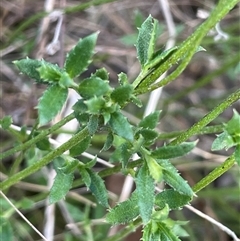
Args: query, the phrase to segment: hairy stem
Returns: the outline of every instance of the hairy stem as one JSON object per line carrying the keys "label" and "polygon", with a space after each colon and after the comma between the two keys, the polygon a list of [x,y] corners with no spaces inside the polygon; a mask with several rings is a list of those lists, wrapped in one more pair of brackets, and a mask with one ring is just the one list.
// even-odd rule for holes
{"label": "hairy stem", "polygon": [[17,152],[22,151],[28,148],[44,138],[45,137],[50,134],[57,130],[65,124],[75,118],[74,112],[64,118],[60,121],[47,130],[42,131],[40,134],[26,142],[15,147],[11,149],[0,154],[0,160],[16,153]]}
{"label": "hairy stem", "polygon": [[89,136],[88,128],[86,126],[85,128],[75,135],[68,141],[56,149],[47,154],[47,155],[37,162],[23,170],[10,177],[4,181],[0,183],[0,190],[3,190],[15,184],[24,178],[34,173],[39,170],[43,167],[48,164],[56,158],[74,146],[78,143],[82,141],[88,136]]}

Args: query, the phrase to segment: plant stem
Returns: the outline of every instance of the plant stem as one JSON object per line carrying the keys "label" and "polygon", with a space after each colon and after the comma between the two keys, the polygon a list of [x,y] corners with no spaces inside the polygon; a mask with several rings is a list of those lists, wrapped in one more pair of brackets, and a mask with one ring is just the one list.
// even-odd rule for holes
{"label": "plant stem", "polygon": [[33,145],[48,135],[52,133],[57,130],[65,124],[75,118],[74,112],[64,118],[60,121],[47,130],[42,131],[41,133],[32,139],[13,148],[0,154],[0,160],[14,154],[14,153],[25,150],[26,149],[32,145]]}
{"label": "plant stem", "polygon": [[176,139],[171,142],[170,141],[170,145],[177,145],[181,143],[197,133],[200,132],[201,129],[208,124],[213,120],[221,113],[227,108],[233,104],[236,101],[240,99],[240,89],[237,90],[237,91],[232,94],[216,107],[206,115],[198,122],[193,125],[193,126],[183,133],[179,135]]}
{"label": "plant stem", "polygon": [[234,154],[233,154],[223,163],[219,166],[217,167],[210,173],[205,177],[198,182],[198,183],[193,186],[192,190],[196,193],[202,189],[207,186],[212,182],[219,177],[224,173],[227,171],[234,165],[235,161]]}
{"label": "plant stem", "polygon": [[54,150],[49,153],[39,161],[30,166],[14,175],[10,177],[4,181],[0,183],[0,190],[3,190],[15,184],[24,178],[34,173],[39,170],[46,165],[50,163],[54,159],[62,154],[74,146],[78,143],[82,141],[88,136],[89,136],[88,128],[86,126],[85,128],[72,137],[70,140],[63,144],[61,146]]}
{"label": "plant stem", "polygon": [[[143,82],[140,87],[135,90],[135,94],[137,95],[152,91],[158,88],[166,85],[177,78],[183,71],[186,67],[190,61],[197,48],[200,44],[202,40],[209,30],[216,25],[216,23],[220,21],[240,0],[233,0],[229,1],[225,0],[221,0],[214,10],[212,12],[208,19],[200,25],[194,33],[182,43],[177,51],[165,62],[161,65],[148,76]],[[154,83],[157,79],[175,63],[176,63],[184,56],[185,56],[183,60],[176,70],[168,76],[162,80],[150,86],[150,84]]]}

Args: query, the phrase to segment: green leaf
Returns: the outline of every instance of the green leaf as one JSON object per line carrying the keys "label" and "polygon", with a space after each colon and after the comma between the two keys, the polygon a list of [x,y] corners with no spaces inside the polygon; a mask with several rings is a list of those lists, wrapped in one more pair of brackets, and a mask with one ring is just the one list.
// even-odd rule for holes
{"label": "green leaf", "polygon": [[78,86],[69,75],[67,72],[63,72],[61,75],[61,76],[58,83],[60,87],[65,88],[73,87],[77,88]]}
{"label": "green leaf", "polygon": [[60,78],[63,71],[60,69],[58,65],[56,65],[43,61],[41,61],[41,65],[37,70],[39,73],[41,79],[45,82],[52,84],[58,82]]}
{"label": "green leaf", "polygon": [[65,197],[68,192],[72,186],[72,183],[74,178],[74,174],[72,173],[66,174],[60,169],[58,169],[56,177],[55,177],[53,185],[50,191],[49,197],[50,203],[54,203],[60,200]]}
{"label": "green leaf", "polygon": [[213,151],[220,150],[225,148],[227,150],[231,147],[235,145],[234,141],[231,136],[226,132],[228,131],[224,131],[224,132],[216,136],[218,137],[213,141],[211,149]]}
{"label": "green leaf", "polygon": [[80,113],[85,113],[88,109],[87,105],[85,104],[83,99],[79,99],[73,106],[72,108],[74,111],[76,116],[77,115]]}
{"label": "green leaf", "polygon": [[158,230],[156,222],[152,221],[146,225],[143,230],[143,234],[142,241],[162,241],[161,237],[161,233],[159,229]]}
{"label": "green leaf", "polygon": [[64,166],[63,164],[62,166],[58,168],[63,174],[68,174],[66,175],[73,173],[79,165],[80,163],[80,161],[71,157],[67,156],[64,158],[65,160]]}
{"label": "green leaf", "polygon": [[157,150],[152,151],[152,156],[157,158],[160,159],[167,159],[179,157],[184,155],[188,153],[196,146],[197,142],[198,141],[193,141],[195,142],[184,142],[176,146],[165,146],[155,149]]}
{"label": "green leaf", "polygon": [[12,122],[12,117],[10,116],[4,116],[1,120],[0,118],[0,122],[1,128],[4,128],[2,129],[6,130],[11,126]]}
{"label": "green leaf", "polygon": [[163,177],[162,167],[157,163],[155,159],[148,155],[145,155],[146,163],[147,163],[150,174],[155,181],[158,182],[162,181]]}
{"label": "green leaf", "polygon": [[27,58],[25,59],[14,61],[13,62],[21,72],[22,73],[35,80],[40,83],[44,82],[43,81],[40,76],[38,69],[39,68],[41,67],[43,63],[47,63],[43,60],[35,60]]}
{"label": "green leaf", "polygon": [[50,150],[50,146],[51,148],[50,143],[50,142],[48,138],[44,138],[42,139],[38,142],[36,143],[36,147],[41,150]]}
{"label": "green leaf", "polygon": [[0,216],[0,234],[1,240],[13,241],[15,240],[14,236],[15,238],[14,232],[16,232],[16,230],[13,230],[11,222],[10,223],[9,218],[5,218],[2,216]]}
{"label": "green leaf", "polygon": [[90,136],[91,135],[95,134],[96,130],[97,132],[98,126],[99,116],[97,115],[91,115],[89,119],[88,125],[87,125]]}
{"label": "green leaf", "polygon": [[108,194],[103,180],[98,174],[94,172],[90,169],[86,168],[87,169],[80,168],[82,169],[79,169],[82,176],[83,180],[88,188],[89,188],[100,204],[106,207],[109,207],[108,200]]}
{"label": "green leaf", "polygon": [[129,100],[133,91],[133,87],[131,85],[127,84],[126,85],[120,86],[113,90],[113,92],[111,94],[111,99],[115,102],[119,104],[120,106],[125,104],[127,100]]}
{"label": "green leaf", "polygon": [[68,92],[68,90],[60,87],[56,85],[53,85],[48,88],[40,99],[38,106],[37,105],[39,116],[39,125],[43,125],[47,123],[53,119],[60,111],[62,108],[67,98]]}
{"label": "green leaf", "polygon": [[111,148],[111,147],[113,143],[114,137],[113,139],[113,135],[110,131],[107,136],[106,140],[103,147],[101,151],[106,151]]}
{"label": "green leaf", "polygon": [[161,231],[161,239],[159,240],[174,241],[181,241],[173,232],[171,228],[170,228],[163,222],[159,222],[157,223],[160,233]]}
{"label": "green leaf", "polygon": [[235,160],[240,167],[240,145],[237,145],[235,150],[234,153]]}
{"label": "green leaf", "polygon": [[139,28],[139,33],[136,45],[137,53],[138,58],[142,67],[153,57],[156,39],[157,24],[157,20],[153,19],[150,15],[143,23],[141,26],[140,30]]}
{"label": "green leaf", "polygon": [[103,81],[101,78],[97,77],[92,77],[85,79],[79,84],[79,86],[78,92],[84,99],[88,99],[91,98],[95,96],[102,96],[106,94],[107,92],[111,90],[111,89],[107,81]]}
{"label": "green leaf", "polygon": [[109,223],[114,225],[119,224],[124,224],[134,220],[139,214],[139,210],[137,197],[136,192],[133,192],[130,198],[127,200],[123,202],[117,204],[114,208],[110,209],[109,213],[107,213],[106,217],[106,221]]}
{"label": "green leaf", "polygon": [[111,118],[110,119],[109,124],[113,131],[118,135],[126,139],[131,141],[134,139],[132,127],[131,126],[125,117],[119,112],[115,112],[111,114]]}
{"label": "green leaf", "polygon": [[154,129],[157,125],[159,121],[159,116],[161,112],[162,111],[156,111],[152,113],[145,117],[139,122],[138,127],[141,127],[147,129]]}
{"label": "green leaf", "polygon": [[102,69],[97,69],[95,73],[90,76],[93,77],[93,76],[101,78],[103,80],[108,80],[109,79],[109,75],[106,69],[104,68],[100,68]]}
{"label": "green leaf", "polygon": [[129,84],[127,75],[125,73],[121,72],[122,73],[118,74],[118,79],[119,83],[121,86],[128,85]]}
{"label": "green leaf", "polygon": [[152,145],[154,143],[158,136],[158,132],[154,131],[156,130],[146,129],[142,129],[138,131],[137,134],[143,135],[142,136],[144,139],[144,145],[147,146]]}
{"label": "green leaf", "polygon": [[233,116],[231,120],[225,124],[225,129],[227,132],[232,138],[234,142],[234,143],[239,144],[240,144],[240,116],[236,110],[235,109],[233,110],[234,112]]}
{"label": "green leaf", "polygon": [[85,71],[87,66],[89,65],[91,61],[90,61],[96,44],[98,33],[94,33],[82,39],[80,39],[76,46],[68,53],[65,61],[64,68],[71,78],[74,78],[79,75],[84,71]]}
{"label": "green leaf", "polygon": [[176,209],[178,209],[189,203],[192,199],[190,196],[181,194],[178,192],[172,189],[168,189],[163,191],[162,192],[157,194],[155,198],[155,204],[161,209],[163,209],[165,206],[167,204],[171,210]]}
{"label": "green leaf", "polygon": [[91,142],[91,136],[86,137],[85,139],[74,146],[68,151],[70,151],[70,155],[74,157],[77,156],[81,155],[89,146]]}
{"label": "green leaf", "polygon": [[152,212],[154,204],[154,188],[155,188],[154,184],[154,180],[151,176],[149,172],[149,170],[145,162],[144,164],[139,170],[136,177],[136,191],[138,199],[138,204],[141,218],[142,218],[144,224],[147,224],[151,217]]}
{"label": "green leaf", "polygon": [[105,100],[102,96],[98,97],[94,96],[94,97],[85,101],[84,102],[84,103],[87,107],[87,111],[92,114],[100,114],[105,106]]}
{"label": "green leaf", "polygon": [[192,197],[194,193],[193,192],[191,188],[187,183],[179,174],[176,168],[167,160],[156,160],[163,169],[163,178],[166,183],[174,189],[180,193],[188,196]]}

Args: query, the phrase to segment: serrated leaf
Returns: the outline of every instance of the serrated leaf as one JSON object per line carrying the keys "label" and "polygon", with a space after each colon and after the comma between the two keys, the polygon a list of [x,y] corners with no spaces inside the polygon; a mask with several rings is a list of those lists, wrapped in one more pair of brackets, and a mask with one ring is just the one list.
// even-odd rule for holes
{"label": "serrated leaf", "polygon": [[78,86],[69,75],[67,72],[63,72],[61,75],[58,83],[60,87],[64,88],[75,87],[77,88]]}
{"label": "serrated leaf", "polygon": [[97,77],[94,76],[83,80],[79,85],[78,93],[85,99],[87,99],[91,98],[95,96],[101,96],[106,94],[111,89],[108,83],[107,82],[102,80],[101,78]]}
{"label": "serrated leaf", "polygon": [[95,134],[96,130],[97,132],[98,126],[99,116],[97,115],[91,115],[89,119],[89,121],[87,125],[90,136],[91,135]]}
{"label": "serrated leaf", "polygon": [[150,145],[152,145],[154,143],[158,136],[158,132],[154,131],[156,130],[146,129],[140,129],[137,133],[137,134],[141,134],[144,139],[144,144],[145,146]]}
{"label": "serrated leaf", "polygon": [[59,66],[49,63],[45,61],[41,61],[41,65],[37,70],[39,73],[40,77],[43,81],[51,84],[59,81],[60,78],[63,71],[61,70]]}
{"label": "serrated leaf", "polygon": [[14,61],[13,62],[21,72],[22,73],[35,80],[40,83],[44,82],[43,81],[40,76],[39,71],[37,69],[46,61],[40,60],[35,60],[27,58],[25,59]]}
{"label": "serrated leaf", "polygon": [[79,166],[80,162],[80,161],[71,157],[67,156],[65,158],[65,162],[63,166],[57,169],[62,170],[60,171],[64,174],[68,174],[73,173],[78,166]]}
{"label": "serrated leaf", "polygon": [[155,204],[161,209],[163,209],[165,206],[167,204],[171,210],[176,209],[178,209],[189,203],[192,199],[193,198],[187,195],[184,195],[172,189],[167,189],[157,194],[155,198]]}
{"label": "serrated leaf", "polygon": [[235,145],[234,141],[231,136],[226,132],[228,131],[224,131],[224,132],[216,136],[218,137],[213,141],[211,149],[213,151],[220,150],[225,148],[226,150]]}
{"label": "serrated leaf", "polygon": [[146,163],[147,163],[150,174],[152,177],[156,182],[160,182],[161,181],[163,177],[162,168],[156,161],[155,159],[150,156],[146,155],[145,154]]}
{"label": "serrated leaf", "polygon": [[136,177],[136,193],[137,193],[139,209],[141,218],[142,218],[144,224],[147,224],[151,217],[152,212],[154,204],[154,188],[155,188],[154,184],[154,180],[151,176],[148,169],[147,165],[144,162],[144,164],[139,170]]}
{"label": "serrated leaf", "polygon": [[92,171],[93,170],[86,168],[87,169],[82,169],[81,167],[80,172],[86,185],[90,190],[96,198],[98,202],[99,203],[104,206],[107,207],[109,207],[108,200],[108,194],[103,180],[97,173]]}
{"label": "serrated leaf", "polygon": [[103,147],[101,151],[106,151],[111,148],[111,147],[113,143],[114,137],[113,139],[113,135],[110,131],[107,136],[106,140]]}
{"label": "serrated leaf", "polygon": [[155,149],[157,150],[152,151],[152,156],[157,158],[160,159],[169,159],[179,157],[184,155],[188,153],[196,146],[197,142],[198,141],[193,141],[195,142],[184,142],[176,146],[165,146]]}
{"label": "serrated leaf", "polygon": [[0,118],[0,122],[1,128],[4,128],[2,129],[6,130],[11,126],[12,122],[12,117],[10,116],[4,116],[1,120]]}
{"label": "serrated leaf", "polygon": [[109,223],[114,225],[119,224],[124,224],[134,220],[139,214],[139,210],[136,192],[134,192],[129,199],[123,202],[117,204],[114,208],[110,209],[109,213],[107,213],[106,217],[106,221]]}
{"label": "serrated leaf", "polygon": [[118,80],[120,85],[123,86],[129,84],[127,75],[125,73],[121,72],[122,73],[118,74]]}
{"label": "serrated leaf", "polygon": [[192,197],[194,193],[193,192],[191,188],[188,184],[179,174],[176,168],[167,160],[156,160],[163,169],[163,178],[165,182],[175,190],[182,194]]}
{"label": "serrated leaf", "polygon": [[84,71],[85,71],[87,66],[90,64],[94,49],[96,44],[98,33],[94,33],[82,39],[80,39],[76,46],[68,53],[64,64],[64,68],[71,78],[74,78],[79,75]]}
{"label": "serrated leaf", "polygon": [[159,222],[157,223],[160,233],[161,231],[161,239],[159,240],[174,241],[181,241],[173,232],[171,228],[170,228],[163,222]]}
{"label": "serrated leaf", "polygon": [[93,77],[93,76],[101,78],[103,80],[108,80],[109,78],[109,74],[105,68],[100,68],[102,69],[97,69],[95,73],[90,76]]}
{"label": "serrated leaf", "polygon": [[60,170],[58,170],[57,173],[56,177],[55,177],[53,185],[50,191],[49,197],[50,203],[54,203],[60,200],[65,197],[68,192],[72,186],[72,184],[74,177],[73,173],[65,174]]}
{"label": "serrated leaf", "polygon": [[139,34],[138,36],[136,45],[137,53],[138,58],[142,67],[152,58],[154,52],[156,39],[157,21],[150,16],[142,23],[141,27],[139,30]]}
{"label": "serrated leaf", "polygon": [[115,112],[111,114],[111,117],[109,121],[109,124],[113,131],[118,135],[128,140],[132,141],[134,137],[133,135],[133,131],[131,126],[125,117],[119,112]]}
{"label": "serrated leaf", "polygon": [[161,112],[162,111],[156,111],[152,113],[145,117],[139,122],[138,127],[141,127],[147,129],[154,129],[157,125],[159,121],[159,116]]}
{"label": "serrated leaf", "polygon": [[86,137],[85,139],[74,146],[68,151],[70,151],[70,155],[73,157],[78,156],[84,152],[89,146],[91,142],[91,136]]}
{"label": "serrated leaf", "polygon": [[133,91],[133,87],[131,85],[127,84],[125,84],[125,85],[117,87],[116,90],[115,88],[111,94],[111,99],[115,102],[119,104],[120,106],[125,104],[126,101],[129,100]]}
{"label": "serrated leaf", "polygon": [[63,106],[66,101],[68,93],[68,90],[62,88],[57,85],[52,85],[45,91],[43,95],[40,99],[38,106],[37,105],[39,116],[39,124],[42,125],[46,124],[50,121],[59,113]]}
{"label": "serrated leaf", "polygon": [[105,105],[105,100],[102,96],[98,97],[94,96],[94,97],[85,101],[84,102],[84,103],[87,107],[87,111],[92,114],[100,114],[102,111]]}

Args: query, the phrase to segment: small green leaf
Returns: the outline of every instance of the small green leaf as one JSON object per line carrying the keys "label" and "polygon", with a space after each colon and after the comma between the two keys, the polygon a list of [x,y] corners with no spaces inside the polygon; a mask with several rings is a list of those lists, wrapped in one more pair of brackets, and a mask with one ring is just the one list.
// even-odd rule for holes
{"label": "small green leaf", "polygon": [[144,139],[144,145],[147,146],[152,145],[154,143],[158,136],[158,132],[155,131],[150,129],[142,129],[138,131],[137,134],[141,134]]}
{"label": "small green leaf", "polygon": [[159,240],[174,241],[181,241],[173,232],[173,230],[167,226],[164,222],[159,222],[157,223],[160,233],[161,231],[161,239]]}
{"label": "small green leaf", "polygon": [[167,204],[171,210],[176,209],[178,209],[189,203],[192,199],[190,196],[181,194],[178,192],[172,189],[168,189],[163,191],[162,192],[157,194],[155,198],[155,204],[161,209],[163,209],[165,206]]}
{"label": "small green leaf", "polygon": [[231,147],[235,145],[234,141],[231,136],[226,132],[228,131],[224,131],[224,132],[216,136],[218,137],[213,141],[211,149],[213,151],[220,150],[225,148],[227,150]]}
{"label": "small green leaf", "polygon": [[122,73],[118,74],[118,79],[119,83],[121,86],[128,85],[129,84],[127,75],[125,73],[121,72]]}
{"label": "small green leaf", "polygon": [[67,175],[74,172],[79,165],[80,163],[80,161],[71,157],[67,156],[63,159],[65,159],[65,162],[63,166],[57,169],[62,170],[60,171],[64,174],[68,174]]}
{"label": "small green leaf", "polygon": [[158,230],[156,222],[152,221],[146,225],[143,230],[143,234],[142,241],[164,241],[161,238],[161,233],[159,229]]}
{"label": "small green leaf", "polygon": [[80,172],[86,185],[90,190],[96,198],[98,202],[99,203],[104,206],[107,207],[109,207],[108,200],[108,194],[103,180],[98,174],[94,172],[90,169],[82,169],[81,167]]}
{"label": "small green leaf", "polygon": [[233,116],[231,120],[225,124],[225,129],[227,132],[232,138],[234,142],[234,143],[239,144],[240,144],[240,116],[236,110],[235,109],[233,110],[234,112]]}
{"label": "small green leaf", "polygon": [[87,125],[90,136],[91,135],[95,134],[96,130],[97,132],[98,126],[99,116],[97,115],[91,115],[89,119],[88,125]]}
{"label": "small green leaf", "polygon": [[163,178],[163,176],[162,167],[157,163],[155,159],[150,156],[146,155],[145,154],[146,163],[147,163],[150,174],[152,177],[156,182],[160,182]]}
{"label": "small green leaf", "polygon": [[87,110],[88,112],[92,114],[100,114],[105,106],[105,100],[102,96],[98,97],[94,96],[94,97],[85,101],[84,102],[85,106],[86,104]]}
{"label": "small green leaf", "polygon": [[41,150],[50,150],[50,143],[48,138],[43,138],[43,139],[36,143],[36,147]]}
{"label": "small green leaf", "polygon": [[91,136],[86,137],[83,141],[82,141],[74,146],[68,151],[70,151],[70,155],[73,157],[81,155],[89,146],[91,142]]}
{"label": "small green leaf", "polygon": [[39,73],[40,77],[43,81],[51,84],[59,81],[60,78],[63,71],[60,69],[58,65],[56,65],[43,61],[41,61],[41,65],[37,70]]}
{"label": "small green leaf", "polygon": [[110,119],[109,124],[113,131],[118,135],[128,140],[132,141],[133,139],[133,131],[131,126],[125,117],[119,112],[115,112],[111,114],[111,118]]}
{"label": "small green leaf", "polygon": [[184,142],[176,146],[165,146],[155,149],[157,150],[152,151],[152,155],[157,158],[160,159],[167,159],[179,157],[184,155],[188,153],[196,146],[197,142],[198,141],[193,141],[195,142]]}
{"label": "small green leaf", "polygon": [[4,128],[2,129],[6,130],[11,126],[12,122],[12,117],[10,116],[4,116],[1,120],[0,118],[0,122],[1,128]]}
{"label": "small green leaf", "polygon": [[187,183],[179,174],[176,168],[167,160],[156,160],[163,169],[163,178],[166,183],[174,189],[180,193],[188,196],[192,197],[194,193],[193,192],[191,188]]}
{"label": "small green leaf", "polygon": [[72,184],[74,177],[73,173],[66,174],[61,171],[61,169],[59,169],[55,178],[54,181],[53,185],[50,191],[49,197],[50,203],[54,203],[60,200],[65,197],[68,192],[72,186]]}
{"label": "small green leaf", "polygon": [[13,62],[21,72],[22,73],[35,80],[40,83],[44,82],[43,81],[40,76],[39,71],[37,69],[41,67],[42,63],[46,63],[45,62],[44,60],[35,60],[27,58],[25,59],[20,60],[16,61],[13,61]]}
{"label": "small green leaf", "polygon": [[84,99],[88,99],[91,98],[95,96],[101,96],[106,94],[111,89],[108,83],[100,78],[98,77],[92,77],[85,79],[79,84],[79,86],[78,92]]}
{"label": "small green leaf", "polygon": [[[16,236],[16,230],[13,230],[13,226],[11,222],[10,223],[9,218],[4,218],[1,214],[0,219],[0,234],[1,240],[14,241]],[[2,206],[2,202],[1,200],[1,204]]]}
{"label": "small green leaf", "polygon": [[83,99],[79,99],[74,105],[72,108],[74,111],[76,115],[80,113],[85,113],[88,109],[87,105],[85,104]]}
{"label": "small green leaf", "polygon": [[147,129],[154,129],[157,125],[159,121],[159,116],[161,112],[162,111],[156,111],[152,113],[145,117],[139,122],[138,127],[141,127]]}
{"label": "small green leaf", "polygon": [[80,39],[76,46],[69,52],[67,56],[65,61],[64,68],[71,78],[74,78],[79,75],[84,71],[85,71],[87,66],[90,64],[92,55],[93,55],[93,51],[95,47],[97,39],[98,33],[94,33],[82,39]]}
{"label": "small green leaf", "polygon": [[127,84],[126,85],[117,87],[116,90],[115,88],[111,94],[111,97],[113,101],[119,104],[120,106],[125,104],[126,101],[129,100],[133,91],[133,87],[131,85]]}
{"label": "small green leaf", "polygon": [[40,99],[38,106],[37,105],[39,116],[39,125],[43,125],[47,123],[51,120],[59,113],[63,106],[67,98],[68,92],[68,90],[60,87],[56,85],[53,85],[48,88]]}
{"label": "small green leaf", "polygon": [[111,147],[113,143],[114,137],[113,139],[113,135],[110,131],[107,136],[106,140],[103,147],[101,151],[106,151],[111,148]]}
{"label": "small green leaf", "polygon": [[100,68],[102,69],[97,69],[95,73],[91,75],[91,77],[96,76],[94,77],[98,77],[103,80],[108,80],[109,79],[109,75],[106,69],[104,68]]}
{"label": "small green leaf", "polygon": [[136,45],[137,53],[138,58],[142,67],[153,57],[154,50],[155,46],[156,38],[157,24],[157,20],[153,19],[150,15],[143,23],[141,26],[141,28],[139,30],[139,34],[138,36]]}
{"label": "small green leaf", "polygon": [[124,224],[134,220],[139,214],[139,210],[137,197],[136,192],[134,192],[129,199],[123,202],[117,204],[114,208],[110,209],[109,213],[107,213],[106,217],[106,221],[109,223],[114,225],[119,224]]}
{"label": "small green leaf", "polygon": [[154,180],[150,174],[147,166],[145,162],[144,164],[139,170],[136,177],[136,191],[138,199],[138,203],[139,207],[140,215],[142,219],[144,224],[147,224],[151,217],[152,212],[154,204],[154,188],[155,188],[154,184]]}
{"label": "small green leaf", "polygon": [[60,87],[64,88],[75,87],[77,88],[78,86],[69,75],[67,72],[63,72],[61,75],[58,83]]}

